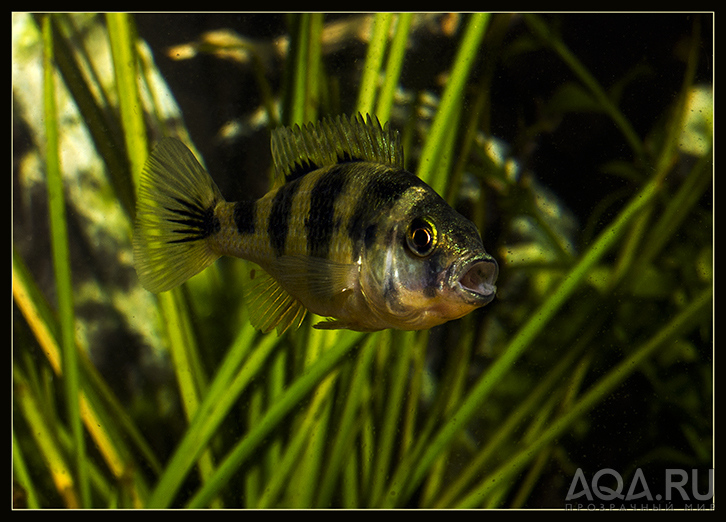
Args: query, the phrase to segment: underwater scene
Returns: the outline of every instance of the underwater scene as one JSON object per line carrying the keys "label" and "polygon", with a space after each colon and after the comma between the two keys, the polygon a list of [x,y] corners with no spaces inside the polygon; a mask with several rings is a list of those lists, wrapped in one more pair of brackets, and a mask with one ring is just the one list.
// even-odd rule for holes
{"label": "underwater scene", "polygon": [[30,13],[14,12],[12,19],[12,502],[14,508],[119,508],[561,509],[574,510],[713,509],[713,279],[713,13]]}

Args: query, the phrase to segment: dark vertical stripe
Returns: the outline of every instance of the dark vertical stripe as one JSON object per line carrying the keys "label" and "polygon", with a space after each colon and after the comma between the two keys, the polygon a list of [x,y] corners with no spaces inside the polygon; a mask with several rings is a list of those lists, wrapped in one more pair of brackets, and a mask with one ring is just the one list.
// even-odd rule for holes
{"label": "dark vertical stripe", "polygon": [[[348,228],[348,234],[356,248],[364,240],[366,248],[371,247],[380,231],[377,222],[381,212],[391,208],[407,189],[415,185],[424,184],[417,177],[410,173],[400,170],[389,170],[373,176],[363,189],[351,217]],[[354,252],[356,257],[360,252]]]}
{"label": "dark vertical stripe", "polygon": [[285,245],[289,229],[289,223],[291,216],[291,209],[293,198],[300,184],[298,180],[286,184],[279,188],[273,200],[268,221],[268,234],[270,238],[271,245],[277,256],[283,255],[285,251]]}
{"label": "dark vertical stripe", "polygon": [[375,242],[377,236],[378,228],[378,223],[372,223],[366,227],[364,232],[363,237],[364,244],[366,248],[371,248]]}
{"label": "dark vertical stripe", "polygon": [[256,201],[240,201],[234,204],[233,218],[236,225],[237,229],[240,234],[253,234],[255,231],[255,221]]}
{"label": "dark vertical stripe", "polygon": [[339,165],[321,175],[312,188],[310,196],[310,210],[306,222],[308,254],[314,257],[328,258],[332,237],[335,230],[340,223],[340,218],[336,219],[334,207],[337,200],[345,188],[348,170],[344,165]]}

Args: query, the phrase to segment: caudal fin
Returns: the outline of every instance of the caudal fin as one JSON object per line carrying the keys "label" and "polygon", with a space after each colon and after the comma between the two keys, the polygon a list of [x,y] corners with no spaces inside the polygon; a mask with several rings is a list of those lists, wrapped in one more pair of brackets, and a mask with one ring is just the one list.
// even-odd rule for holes
{"label": "caudal fin", "polygon": [[220,256],[211,249],[209,238],[220,230],[220,224],[214,209],[223,199],[215,183],[186,146],[175,138],[164,138],[153,150],[144,167],[137,196],[137,204],[133,243],[134,263],[140,281],[147,290],[157,293],[172,289],[201,271],[215,261]]}

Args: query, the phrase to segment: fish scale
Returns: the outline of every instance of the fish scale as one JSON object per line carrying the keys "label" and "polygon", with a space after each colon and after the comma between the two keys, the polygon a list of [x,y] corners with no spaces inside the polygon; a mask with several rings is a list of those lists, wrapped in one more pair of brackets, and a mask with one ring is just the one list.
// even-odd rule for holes
{"label": "fish scale", "polygon": [[141,176],[134,237],[135,266],[142,284],[152,292],[167,291],[206,267],[222,255],[238,257],[260,265],[250,270],[245,292],[253,325],[265,332],[277,327],[279,333],[300,324],[308,310],[328,318],[314,327],[372,331],[386,328],[423,329],[455,319],[493,300],[498,269],[496,261],[485,251],[476,227],[453,209],[425,183],[403,168],[403,158],[397,133],[373,120],[359,115],[349,119],[345,117],[273,131],[271,146],[276,175],[273,189],[257,201],[225,202],[213,181],[186,146],[174,139],[164,139],[153,151]]}

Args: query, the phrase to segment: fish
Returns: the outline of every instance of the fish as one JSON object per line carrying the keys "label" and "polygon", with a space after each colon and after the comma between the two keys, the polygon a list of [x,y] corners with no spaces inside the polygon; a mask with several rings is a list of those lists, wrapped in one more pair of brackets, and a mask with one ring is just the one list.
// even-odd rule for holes
{"label": "fish", "polygon": [[455,210],[418,176],[404,169],[403,151],[398,132],[374,117],[358,115],[327,117],[317,122],[272,129],[271,150],[274,170],[272,188],[261,198],[229,202],[187,146],[175,138],[163,138],[151,152],[140,175],[133,238],[134,265],[142,286],[155,294],[173,289],[209,266],[221,256],[233,256],[249,262],[243,292],[253,326],[266,333],[276,328],[279,335],[302,324],[307,311],[325,318],[313,326],[319,329],[346,329],[366,332],[388,329],[411,330],[428,329],[463,316],[495,299],[498,262],[486,252],[476,225]]}

